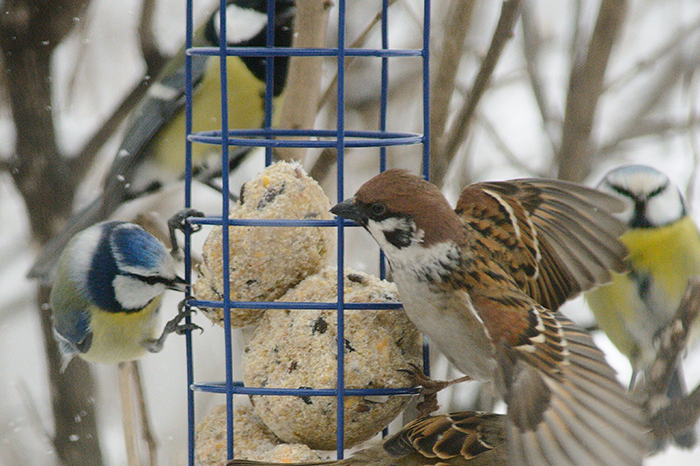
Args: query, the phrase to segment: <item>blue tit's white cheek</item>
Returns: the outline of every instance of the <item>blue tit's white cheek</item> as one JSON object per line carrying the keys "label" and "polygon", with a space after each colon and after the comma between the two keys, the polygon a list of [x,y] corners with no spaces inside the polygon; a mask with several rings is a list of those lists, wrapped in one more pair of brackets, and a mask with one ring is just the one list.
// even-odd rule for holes
{"label": "blue tit's white cheek", "polygon": [[[226,8],[226,39],[228,44],[237,44],[251,39],[260,33],[267,24],[267,14],[255,10],[251,8],[242,8],[232,4]],[[220,13],[216,13],[213,20],[215,29],[217,36],[220,36]]]}
{"label": "blue tit's white cheek", "polygon": [[685,216],[685,209],[682,195],[674,185],[668,185],[665,189],[656,195],[651,197],[647,200],[646,217],[652,225],[659,226],[667,225],[676,222]]}
{"label": "blue tit's white cheek", "polygon": [[117,275],[112,283],[117,302],[125,309],[131,310],[143,308],[154,298],[164,292],[166,288],[165,285],[159,283],[153,284],[148,284],[136,278],[123,275]]}

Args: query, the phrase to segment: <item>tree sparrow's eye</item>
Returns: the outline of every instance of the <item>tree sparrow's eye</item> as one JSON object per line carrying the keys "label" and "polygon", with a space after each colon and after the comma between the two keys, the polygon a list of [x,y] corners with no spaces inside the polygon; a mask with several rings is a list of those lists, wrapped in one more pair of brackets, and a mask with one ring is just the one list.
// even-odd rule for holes
{"label": "tree sparrow's eye", "polygon": [[387,210],[386,206],[384,204],[380,203],[375,203],[370,206],[370,209],[373,215],[377,216],[381,216],[385,214]]}

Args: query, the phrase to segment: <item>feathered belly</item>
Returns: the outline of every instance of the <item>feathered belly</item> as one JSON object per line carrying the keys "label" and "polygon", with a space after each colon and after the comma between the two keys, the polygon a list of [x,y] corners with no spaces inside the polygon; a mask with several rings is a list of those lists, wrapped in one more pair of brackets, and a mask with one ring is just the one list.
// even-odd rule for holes
{"label": "feathered belly", "polygon": [[421,332],[428,336],[432,344],[437,346],[440,350],[457,369],[477,380],[489,381],[493,379],[496,365],[493,352],[493,346],[479,317],[474,313],[468,296],[465,292],[445,293],[436,293],[431,287],[420,282],[404,283],[395,275],[398,290],[406,312],[409,318]]}

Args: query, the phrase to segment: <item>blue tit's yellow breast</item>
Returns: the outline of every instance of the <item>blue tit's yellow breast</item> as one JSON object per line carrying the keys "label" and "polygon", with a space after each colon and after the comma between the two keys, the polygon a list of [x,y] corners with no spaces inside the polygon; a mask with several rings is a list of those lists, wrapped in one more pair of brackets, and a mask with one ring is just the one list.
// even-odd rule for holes
{"label": "blue tit's yellow breast", "polygon": [[[666,227],[629,230],[620,238],[629,250],[628,264],[631,272],[624,274],[616,274],[611,283],[587,293],[586,299],[600,326],[619,350],[629,357],[635,367],[643,367],[654,359],[653,337],[662,326],[666,325],[676,311],[690,275],[700,274],[700,235],[691,217],[686,217]],[[697,334],[697,324],[691,337],[695,340]]]}
{"label": "blue tit's yellow breast", "polygon": [[646,229],[633,229],[624,234],[621,239],[630,251],[629,261],[633,268],[651,275],[659,288],[668,296],[669,312],[674,312],[686,287],[689,277],[695,274],[700,274],[700,238],[697,227],[691,217],[685,217],[679,221],[665,227]]}
{"label": "blue tit's yellow breast", "polygon": [[138,312],[122,313],[106,312],[92,306],[88,309],[91,315],[90,328],[92,335],[92,340],[89,350],[80,356],[85,360],[102,363],[117,363],[137,359],[145,355],[147,351],[145,345],[150,340],[156,337],[156,328],[158,321],[158,311],[162,296],[155,297],[145,308]]}
{"label": "blue tit's yellow breast", "polygon": [[[256,78],[238,57],[227,57],[228,129],[252,129],[262,127],[264,122],[264,105],[265,83]],[[193,132],[221,130],[221,120],[220,62],[218,56],[208,59],[205,73],[193,96]],[[154,141],[154,150],[160,164],[171,165],[175,173],[182,173],[184,169],[184,154],[185,118],[184,110],[176,115],[168,126]],[[194,143],[192,147],[193,162],[195,166],[203,161],[208,155],[221,153],[218,146]],[[281,104],[281,96],[273,100],[275,113]],[[178,153],[178,158],[172,155]]]}

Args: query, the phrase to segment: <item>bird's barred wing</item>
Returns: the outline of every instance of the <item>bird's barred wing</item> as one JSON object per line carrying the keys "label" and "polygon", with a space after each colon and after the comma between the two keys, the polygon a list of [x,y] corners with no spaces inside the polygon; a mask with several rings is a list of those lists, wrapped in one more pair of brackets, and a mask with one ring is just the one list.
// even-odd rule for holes
{"label": "bird's barred wing", "polygon": [[436,416],[428,416],[414,420],[384,443],[384,449],[393,457],[402,457],[416,452],[426,458],[434,458],[445,460],[456,458],[471,459],[483,453],[505,446],[505,421],[503,415],[472,412],[461,412]]}
{"label": "bird's barred wing", "polygon": [[474,183],[463,190],[455,210],[465,223],[473,229],[475,245],[488,249],[494,258],[515,280],[523,291],[548,309],[557,309],[564,301],[596,285],[611,280],[610,270],[624,272],[627,251],[618,238],[625,230],[625,226],[611,214],[623,208],[623,204],[613,197],[590,188],[567,182],[551,180],[523,179],[500,182]]}

